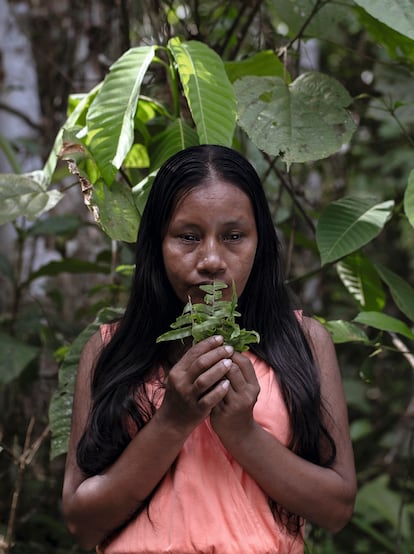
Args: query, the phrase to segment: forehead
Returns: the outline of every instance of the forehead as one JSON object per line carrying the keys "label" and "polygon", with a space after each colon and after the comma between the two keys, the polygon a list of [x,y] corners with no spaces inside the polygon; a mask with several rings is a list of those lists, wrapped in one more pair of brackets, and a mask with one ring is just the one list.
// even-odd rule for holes
{"label": "forehead", "polygon": [[250,198],[240,187],[228,181],[223,180],[219,178],[214,178],[202,182],[191,188],[180,195],[173,210],[172,217],[174,218],[185,212],[193,210],[200,212],[200,216],[205,210],[212,211],[218,210],[222,212],[236,213],[248,217],[254,217],[253,208]]}

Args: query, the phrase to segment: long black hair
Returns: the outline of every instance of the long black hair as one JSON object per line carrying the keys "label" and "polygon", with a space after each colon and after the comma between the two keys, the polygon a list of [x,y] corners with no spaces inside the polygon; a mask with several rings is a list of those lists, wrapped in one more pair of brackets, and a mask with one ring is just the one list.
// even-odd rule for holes
{"label": "long black hair", "polygon": [[236,150],[216,145],[201,145],[182,150],[165,162],[158,172],[151,189],[140,225],[136,246],[136,267],[129,300],[123,317],[117,326],[114,336],[104,348],[96,363],[92,383],[92,408],[87,426],[78,446],[77,455],[79,467],[87,476],[97,474],[113,463],[130,441],[130,434],[126,422],[132,419],[139,430],[149,420],[154,409],[145,392],[145,384],[158,368],[166,364],[167,354],[165,343],[156,344],[156,338],[163,333],[181,312],[182,307],[167,278],[162,255],[162,241],[176,203],[185,192],[206,182],[208,178],[214,175],[240,188],[250,198],[256,221],[258,240],[254,263],[246,286],[239,300],[240,326],[259,331],[261,342],[251,346],[251,351],[266,361],[273,369],[280,385],[290,418],[292,433],[289,447],[302,457],[318,465],[330,465],[335,457],[335,444],[322,422],[322,409],[319,376],[309,345],[295,314],[291,295],[284,282],[280,246],[262,184],[253,166]]}

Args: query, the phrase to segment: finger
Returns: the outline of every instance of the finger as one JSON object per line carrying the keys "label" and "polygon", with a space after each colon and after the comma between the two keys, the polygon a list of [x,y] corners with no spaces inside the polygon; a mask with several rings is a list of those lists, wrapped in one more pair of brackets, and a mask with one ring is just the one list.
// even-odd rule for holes
{"label": "finger", "polygon": [[214,340],[207,339],[207,342],[203,341],[203,345],[199,347],[200,343],[191,348],[183,357],[180,362],[184,369],[190,382],[194,383],[200,375],[222,360],[230,358],[234,351],[231,346],[223,345],[222,336],[218,339]]}
{"label": "finger", "polygon": [[193,384],[193,391],[197,398],[199,398],[208,393],[220,382],[224,380],[228,381],[227,375],[233,363],[229,357],[221,360],[209,368],[199,375]]}
{"label": "finger", "polygon": [[248,357],[236,351],[232,357],[233,362],[237,365],[245,381],[249,383],[257,383],[257,377],[253,365]]}
{"label": "finger", "polygon": [[228,378],[231,384],[230,391],[233,390],[236,392],[238,392],[244,389],[247,383],[247,382],[240,368],[233,360],[231,366],[226,374],[226,378]]}
{"label": "finger", "polygon": [[201,408],[211,410],[224,401],[225,397],[229,392],[230,387],[230,383],[228,379],[222,379],[217,383],[204,395],[199,399],[198,403]]}

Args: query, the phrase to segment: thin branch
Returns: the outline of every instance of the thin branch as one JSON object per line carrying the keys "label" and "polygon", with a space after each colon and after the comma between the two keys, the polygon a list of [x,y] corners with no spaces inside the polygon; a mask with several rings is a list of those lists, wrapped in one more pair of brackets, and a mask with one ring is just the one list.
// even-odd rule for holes
{"label": "thin branch", "polygon": [[239,34],[239,38],[237,42],[230,55],[230,59],[232,60],[236,59],[238,53],[247,35],[247,32],[253,21],[257,13],[260,9],[263,0],[258,0],[254,6],[249,16],[246,20]]}
{"label": "thin branch", "polygon": [[329,3],[330,0],[317,0],[309,15],[304,21],[302,25],[297,33],[295,37],[294,37],[285,45],[280,49],[280,54],[281,54],[291,48],[294,43],[298,40],[302,38],[305,31],[308,26],[313,18],[318,12],[319,10],[323,8],[325,4]]}
{"label": "thin branch", "polygon": [[226,49],[230,41],[232,36],[243,16],[246,9],[247,9],[247,5],[243,4],[232,24],[228,30],[222,45],[218,46],[216,51],[221,57]]}
{"label": "thin branch", "polygon": [[[305,221],[311,230],[314,235],[315,231],[315,225],[311,218],[308,215],[300,203],[291,184],[285,174],[276,166],[272,165],[273,170],[276,174],[280,180],[282,185],[286,190],[292,199],[295,206],[299,211]],[[270,156],[262,151],[263,156],[270,165],[272,162]]]}
{"label": "thin branch", "polygon": [[13,492],[8,523],[4,539],[0,544],[1,554],[7,554],[11,550],[13,543],[18,505],[23,485],[23,480],[24,474],[27,468],[31,463],[35,455],[43,442],[49,433],[50,429],[48,424],[36,440],[31,445],[31,438],[36,418],[32,417],[29,422],[27,429],[22,453],[18,456],[7,449],[8,453],[11,453],[14,460],[18,467],[14,490]]}
{"label": "thin branch", "polygon": [[2,110],[6,111],[22,120],[32,128],[36,130],[37,132],[41,132],[43,131],[43,127],[39,124],[28,117],[26,114],[19,110],[11,106],[10,106],[3,102],[0,102],[0,110]]}
{"label": "thin branch", "polygon": [[[401,449],[406,439],[408,433],[414,433],[414,392],[399,422],[394,443],[392,447],[384,458],[384,461],[387,465],[393,462]],[[413,372],[414,377],[414,355],[399,337],[394,333],[390,333],[392,341],[397,350],[402,354],[409,364]]]}

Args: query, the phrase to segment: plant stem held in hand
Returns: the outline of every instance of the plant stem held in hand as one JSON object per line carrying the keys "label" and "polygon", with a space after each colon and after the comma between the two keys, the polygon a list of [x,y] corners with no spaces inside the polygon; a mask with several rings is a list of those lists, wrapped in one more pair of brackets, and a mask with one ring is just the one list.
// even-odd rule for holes
{"label": "plant stem held in hand", "polygon": [[228,286],[224,282],[216,281],[211,284],[199,286],[201,290],[205,292],[204,303],[193,304],[190,297],[181,314],[170,326],[172,330],[165,333],[157,338],[157,342],[177,340],[192,336],[194,344],[213,335],[222,335],[226,344],[232,345],[235,350],[239,352],[248,350],[248,344],[259,342],[260,338],[256,331],[243,329],[236,323],[236,318],[241,315],[237,310],[237,296],[234,281],[232,285],[233,289],[231,301],[222,300],[222,290]]}

